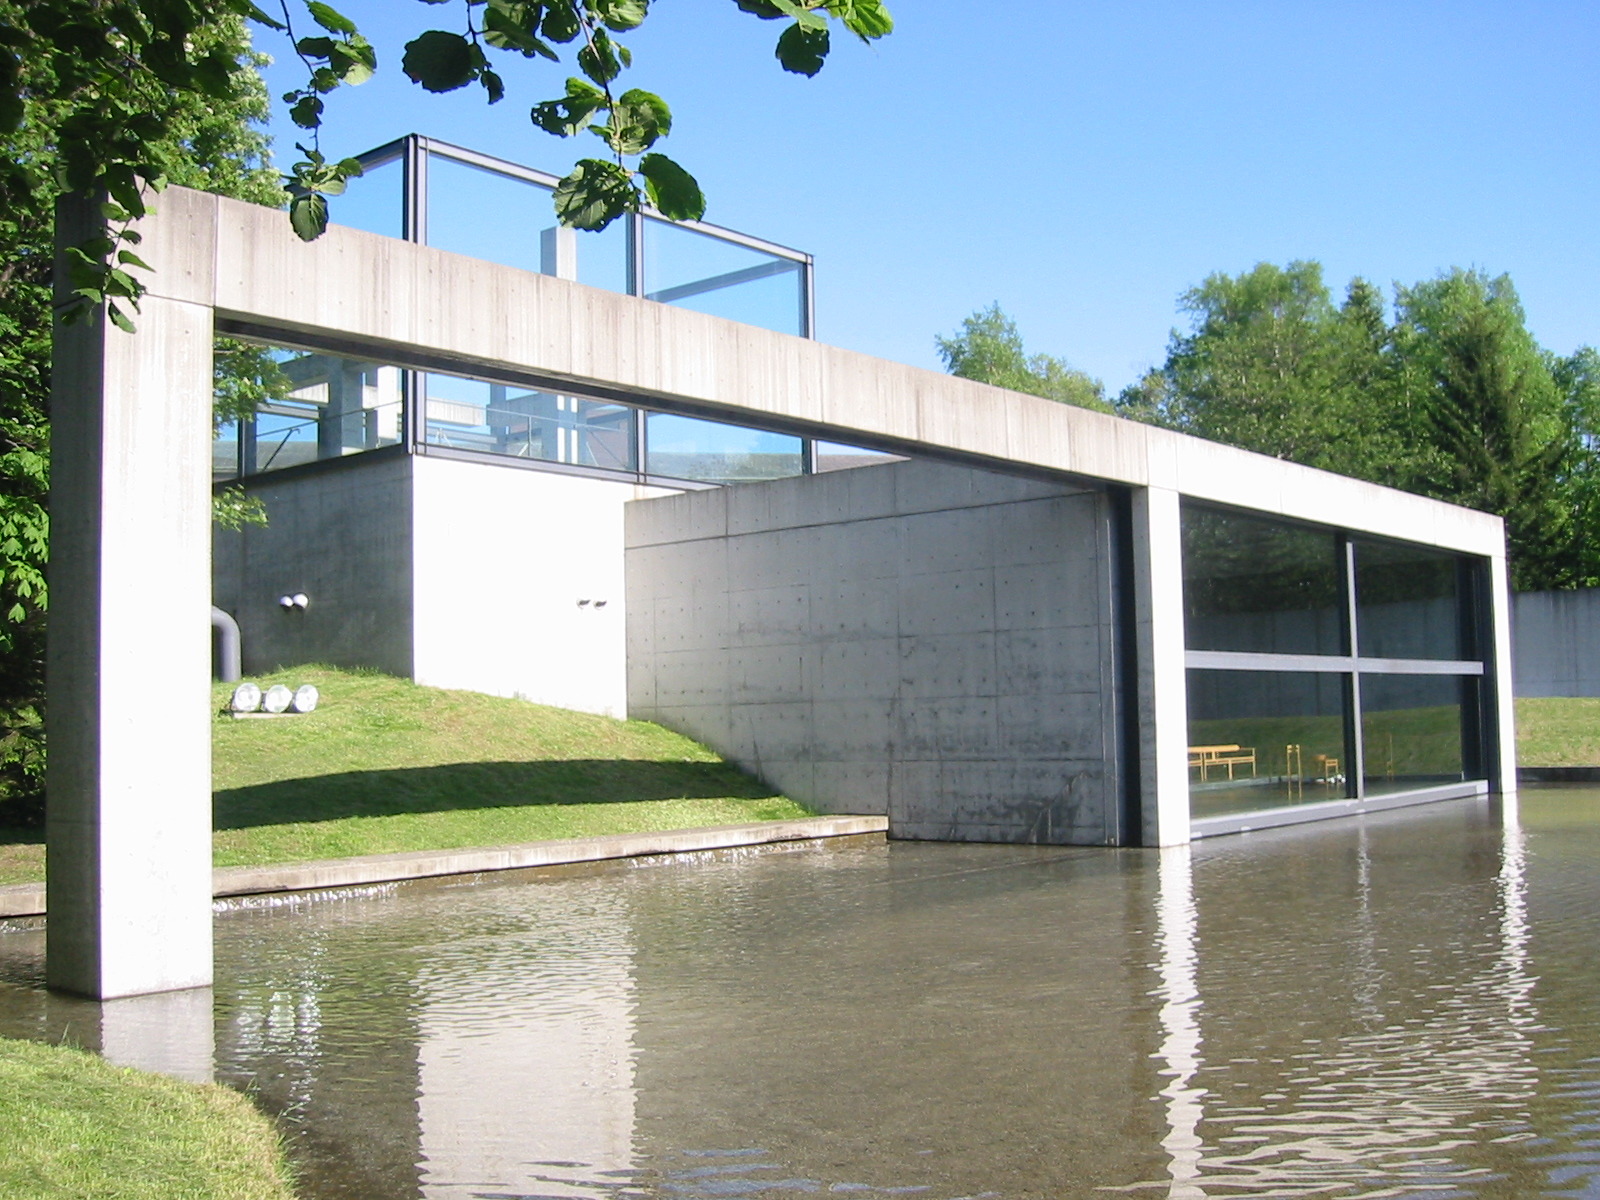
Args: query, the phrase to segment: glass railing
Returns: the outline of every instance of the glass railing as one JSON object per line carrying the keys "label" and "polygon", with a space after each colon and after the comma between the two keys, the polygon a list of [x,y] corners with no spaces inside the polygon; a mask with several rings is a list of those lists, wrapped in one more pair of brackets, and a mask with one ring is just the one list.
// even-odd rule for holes
{"label": "glass railing", "polygon": [[812,337],[812,256],[704,222],[670,222],[651,212],[623,216],[602,232],[586,232],[556,226],[551,198],[559,177],[416,134],[358,156],[366,171],[331,206],[334,222],[406,239],[469,256],[687,308],[789,334]]}

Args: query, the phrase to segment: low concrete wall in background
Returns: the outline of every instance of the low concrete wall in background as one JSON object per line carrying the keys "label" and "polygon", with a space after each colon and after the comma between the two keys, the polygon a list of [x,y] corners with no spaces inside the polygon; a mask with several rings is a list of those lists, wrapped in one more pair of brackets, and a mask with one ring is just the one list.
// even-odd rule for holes
{"label": "low concrete wall in background", "polygon": [[1513,594],[1513,646],[1515,695],[1529,697],[1600,697],[1600,588],[1525,593]]}

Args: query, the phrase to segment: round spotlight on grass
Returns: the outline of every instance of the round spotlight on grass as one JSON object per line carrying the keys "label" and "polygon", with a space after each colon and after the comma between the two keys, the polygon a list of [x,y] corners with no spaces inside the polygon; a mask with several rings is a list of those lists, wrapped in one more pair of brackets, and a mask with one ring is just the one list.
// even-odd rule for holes
{"label": "round spotlight on grass", "polygon": [[256,684],[249,682],[242,682],[232,692],[229,702],[229,710],[236,713],[254,712],[259,708],[262,698],[261,690]]}
{"label": "round spotlight on grass", "polygon": [[263,711],[276,714],[284,713],[292,702],[293,694],[289,688],[280,684],[273,686],[266,691],[261,703]]}
{"label": "round spotlight on grass", "polygon": [[319,691],[314,685],[306,684],[295,689],[290,704],[293,711],[297,713],[309,713],[315,709],[319,700]]}

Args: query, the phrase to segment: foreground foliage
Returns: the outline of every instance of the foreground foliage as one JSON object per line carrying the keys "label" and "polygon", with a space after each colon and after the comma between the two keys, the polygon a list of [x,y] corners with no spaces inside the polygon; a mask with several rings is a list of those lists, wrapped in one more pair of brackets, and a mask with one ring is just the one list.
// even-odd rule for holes
{"label": "foreground foliage", "polygon": [[188,1200],[293,1200],[281,1144],[273,1125],[242,1096],[219,1086],[193,1084],[113,1066],[94,1055],[74,1048],[0,1039],[0,1129],[4,1130],[5,1153],[0,1154],[0,1200]]}
{"label": "foreground foliage", "polygon": [[[6,67],[0,46],[0,77],[8,71],[17,94],[11,127],[0,121],[0,825],[42,820],[43,749],[42,718],[46,591],[44,571],[48,553],[49,400],[54,206],[71,171],[69,131],[87,127],[91,109],[108,100],[82,79],[73,54],[39,54],[18,59]],[[143,152],[172,182],[266,204],[280,204],[285,197],[267,161],[267,139],[251,124],[267,115],[267,97],[242,19],[222,16],[208,23],[190,52],[229,66],[229,99],[220,100],[147,79],[119,102],[151,107]],[[44,22],[51,7],[0,0],[0,26],[12,37],[23,18]],[[218,516],[250,518],[224,497]],[[73,5],[79,22],[91,18],[86,6]],[[73,25],[73,37],[91,37],[82,25]]]}

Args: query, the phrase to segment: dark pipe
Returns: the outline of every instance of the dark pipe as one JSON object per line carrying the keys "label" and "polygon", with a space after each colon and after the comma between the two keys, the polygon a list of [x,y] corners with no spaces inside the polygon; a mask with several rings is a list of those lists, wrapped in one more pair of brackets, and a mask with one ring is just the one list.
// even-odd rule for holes
{"label": "dark pipe", "polygon": [[211,607],[211,626],[218,635],[218,657],[219,677],[222,682],[238,682],[242,676],[242,657],[240,628],[231,615],[216,606]]}

